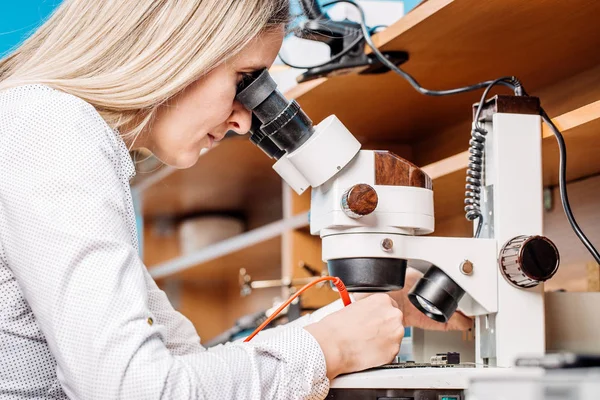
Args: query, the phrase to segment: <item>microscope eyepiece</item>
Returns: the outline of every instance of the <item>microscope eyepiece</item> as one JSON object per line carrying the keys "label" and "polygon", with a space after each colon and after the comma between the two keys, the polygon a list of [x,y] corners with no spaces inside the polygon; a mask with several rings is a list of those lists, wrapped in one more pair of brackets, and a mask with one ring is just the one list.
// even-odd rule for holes
{"label": "microscope eyepiece", "polygon": [[[281,150],[291,153],[305,143],[314,131],[312,122],[302,110],[296,101],[288,101],[277,89],[277,85],[266,69],[245,78],[238,86],[238,91],[236,97],[247,109],[251,110],[260,123],[260,127],[255,130],[254,123],[250,139],[269,155],[274,154],[273,150],[268,151],[264,148],[272,145],[268,142],[274,143]],[[261,136],[260,141],[255,135]]]}

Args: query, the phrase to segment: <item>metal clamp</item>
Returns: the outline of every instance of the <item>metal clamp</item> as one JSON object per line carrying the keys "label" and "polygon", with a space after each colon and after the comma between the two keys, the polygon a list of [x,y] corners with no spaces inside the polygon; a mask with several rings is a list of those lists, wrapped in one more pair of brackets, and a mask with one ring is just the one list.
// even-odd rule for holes
{"label": "metal clamp", "polygon": [[[328,271],[324,270],[320,272],[303,261],[301,261],[298,265],[312,275],[310,277],[291,279],[288,276],[281,279],[253,281],[251,277],[247,272],[245,268],[240,268],[238,280],[240,288],[240,295],[243,297],[250,295],[254,289],[260,289],[278,287],[284,287],[291,288],[295,286],[305,285],[315,280],[317,277],[326,276]],[[327,282],[321,282],[314,286],[318,288],[324,286]]]}

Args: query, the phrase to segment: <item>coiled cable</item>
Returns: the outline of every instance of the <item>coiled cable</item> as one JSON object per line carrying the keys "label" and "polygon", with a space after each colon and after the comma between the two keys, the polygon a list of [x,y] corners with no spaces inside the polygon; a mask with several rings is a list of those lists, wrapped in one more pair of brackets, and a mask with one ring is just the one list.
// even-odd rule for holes
{"label": "coiled cable", "polygon": [[478,223],[474,238],[480,236],[484,220],[481,211],[481,188],[484,184],[483,179],[483,173],[485,149],[485,142],[488,132],[480,122],[484,102],[490,91],[493,87],[501,82],[511,85],[516,95],[524,94],[521,83],[514,77],[501,77],[491,82],[486,88],[482,95],[479,103],[472,123],[471,136],[469,143],[469,162],[466,173],[465,198],[465,216],[467,220],[472,221],[478,218]]}

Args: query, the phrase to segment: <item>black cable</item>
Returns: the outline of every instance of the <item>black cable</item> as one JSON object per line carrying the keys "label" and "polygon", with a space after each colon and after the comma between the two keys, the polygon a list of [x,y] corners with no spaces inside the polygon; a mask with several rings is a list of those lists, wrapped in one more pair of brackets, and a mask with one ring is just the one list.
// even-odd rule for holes
{"label": "black cable", "polygon": [[541,116],[551,129],[557,140],[559,148],[559,191],[564,211],[569,222],[575,233],[587,249],[592,255],[597,263],[600,264],[600,255],[593,245],[585,235],[577,223],[572,212],[568,198],[566,186],[566,174],[567,154],[565,141],[561,133],[543,109],[541,109]]}
{"label": "black cable", "polygon": [[[377,48],[370,37],[366,23],[366,18],[364,10],[361,6],[350,0],[336,0],[323,5],[327,6],[339,3],[347,3],[352,5],[357,8],[361,16],[361,27],[366,42],[381,62],[390,69],[403,77],[419,92],[425,95],[436,96],[442,96],[468,92],[487,87],[478,109],[482,107],[484,97],[495,84],[501,84],[513,88],[517,95],[527,95],[517,79],[511,83],[503,80],[489,81],[483,82],[470,86],[454,89],[438,91],[434,91],[423,88],[419,84],[412,76],[399,68],[388,60]],[[575,233],[594,258],[596,262],[600,264],[600,255],[593,245],[585,235],[575,220],[568,199],[566,185],[566,167],[567,155],[565,142],[561,133],[542,108],[540,114],[542,118],[551,128],[557,140],[559,147],[560,166],[559,167],[559,189],[563,208],[569,222]],[[480,218],[478,232],[481,228],[482,220]],[[477,126],[477,119],[473,126]]]}
{"label": "black cable", "polygon": [[292,68],[301,69],[310,69],[322,67],[330,64],[339,59],[348,53],[353,50],[353,48],[357,45],[363,40],[363,36],[361,35],[354,41],[339,53],[332,57],[327,61],[321,64],[314,65],[308,66],[299,66],[292,64],[288,62],[282,57],[281,53],[279,53],[279,57],[284,64]]}

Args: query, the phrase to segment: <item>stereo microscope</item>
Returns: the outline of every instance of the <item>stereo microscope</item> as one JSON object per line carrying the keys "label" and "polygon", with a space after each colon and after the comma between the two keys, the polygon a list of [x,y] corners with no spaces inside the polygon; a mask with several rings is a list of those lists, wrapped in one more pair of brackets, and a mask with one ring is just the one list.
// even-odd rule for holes
{"label": "stereo microscope", "polygon": [[516,358],[523,356],[542,356],[545,352],[544,301],[541,283],[554,275],[559,265],[559,254],[554,244],[542,235],[542,203],[541,124],[539,99],[526,96],[496,96],[481,105],[480,122],[488,132],[487,140],[473,144],[469,176],[467,209],[480,213],[483,221],[474,238],[434,237],[433,181],[422,169],[388,151],[361,150],[361,144],[334,114],[315,126],[295,101],[287,101],[266,69],[241,82],[236,99],[254,113],[250,140],[276,161],[273,168],[298,195],[311,188],[310,232],[322,238],[322,260],[327,263],[329,274],[341,278],[350,292],[380,292],[403,289],[406,269],[410,266],[425,273],[408,294],[416,308],[435,321],[446,322],[457,309],[475,319],[476,365],[432,366],[417,368],[391,365],[338,377],[332,381],[328,399],[464,399],[463,391],[472,377],[513,373]]}

